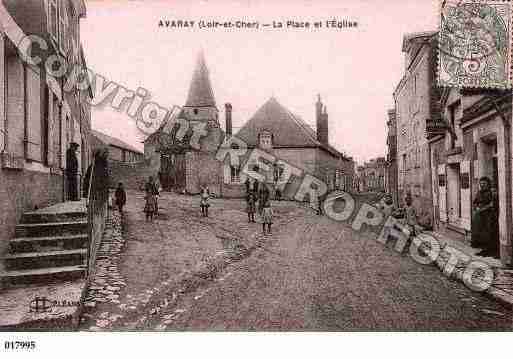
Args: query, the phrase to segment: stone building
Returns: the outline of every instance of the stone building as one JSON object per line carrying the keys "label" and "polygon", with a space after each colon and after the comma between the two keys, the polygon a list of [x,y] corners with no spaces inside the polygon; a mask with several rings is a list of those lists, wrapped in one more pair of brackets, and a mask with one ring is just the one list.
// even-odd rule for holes
{"label": "stone building", "polygon": [[[225,108],[226,133],[221,130],[218,117],[219,113],[214,96],[203,54],[200,54],[192,79],[186,102],[176,119],[169,119],[163,123],[159,129],[144,141],[145,159],[151,162],[152,174],[159,175],[163,189],[170,190],[174,189],[192,194],[199,193],[201,187],[207,185],[212,193],[226,197],[239,197],[245,195],[244,178],[241,174],[243,168],[250,156],[249,150],[237,168],[232,168],[229,163],[215,158],[224,140],[232,135],[232,104],[226,103]],[[270,98],[238,132],[235,137],[244,142],[248,149],[261,148],[274,153],[276,157],[326,182],[329,190],[337,188],[348,190],[352,188],[354,172],[354,164],[352,159],[342,154],[329,144],[328,114],[319,97],[316,106],[317,132],[301,119],[280,104],[275,98]],[[291,197],[297,183],[280,183],[282,168],[276,165],[272,172],[267,178],[269,183],[274,185],[278,182],[288,189],[283,195]],[[194,134],[199,130],[202,135],[197,146],[193,146]],[[178,136],[185,121],[187,129],[183,137]]]}
{"label": "stone building", "polygon": [[[246,143],[249,150],[257,148],[270,153],[279,161],[283,161],[326,183],[328,191],[336,189],[351,191],[353,187],[353,181],[355,169],[353,159],[341,153],[329,144],[329,126],[327,109],[319,95],[315,107],[317,131],[313,129],[298,116],[279,103],[276,98],[272,97],[258,109],[248,122],[237,132],[236,137]],[[262,169],[256,168],[251,164],[247,164],[249,155],[244,157],[239,168],[231,168],[226,163],[224,173],[226,187],[223,192],[232,196],[241,196],[244,192],[243,186],[244,176],[238,175],[243,167],[247,166],[256,172],[263,173]],[[277,187],[282,188],[284,198],[293,198],[299,186],[299,179],[291,177],[285,184],[283,174],[283,170],[278,163],[270,164],[271,171],[265,174],[266,181],[270,187]],[[227,117],[227,132],[231,132],[229,125],[232,119]]]}
{"label": "stone building", "polygon": [[0,214],[0,252],[4,249],[8,239],[13,235],[15,226],[24,212],[63,201],[66,197],[66,186],[64,173],[66,165],[65,153],[72,141],[80,145],[78,153],[79,165],[79,182],[89,163],[91,155],[89,147],[90,115],[89,105],[92,95],[91,90],[79,90],[75,87],[66,92],[62,89],[67,77],[57,78],[49,75],[43,63],[36,65],[28,64],[20,55],[23,49],[17,48],[25,34],[37,35],[46,40],[49,48],[46,53],[38,55],[43,59],[51,55],[61,55],[71,64],[85,68],[85,60],[80,39],[80,21],[87,15],[84,0],[69,0],[55,1],[36,0],[30,1],[4,0],[0,5],[1,9],[0,52],[0,133],[0,203],[2,207]]}
{"label": "stone building", "polygon": [[395,110],[388,110],[388,117],[387,126],[388,130],[387,135],[387,154],[385,166],[385,192],[391,195],[395,205],[397,206],[399,202],[398,193],[397,153],[397,138],[396,119],[396,115]]}
{"label": "stone building", "polygon": [[384,157],[379,157],[365,162],[363,166],[359,166],[358,172],[360,187],[359,187],[361,192],[385,192],[385,182],[386,162]]}
{"label": "stone building", "polygon": [[428,121],[440,119],[439,91],[436,85],[436,61],[437,43],[436,32],[423,32],[404,35],[402,51],[405,55],[405,70],[402,78],[394,91],[397,135],[398,198],[401,206],[406,196],[411,195],[421,225],[431,228],[433,219],[432,206],[432,190],[431,181],[429,147],[426,135],[426,125]]}
{"label": "stone building", "polygon": [[[144,141],[144,151],[146,160],[151,162],[151,174],[159,176],[162,185],[165,190],[185,191],[191,194],[199,193],[202,186],[207,185],[212,193],[220,196],[222,177],[222,164],[215,159],[215,155],[224,138],[224,133],[220,128],[218,116],[219,112],[216,103],[203,53],[201,53],[198,58],[190,86],[186,102],[176,119],[169,119],[163,123],[161,127]],[[193,132],[206,134],[200,137],[198,145],[190,145],[195,140],[192,136]],[[181,129],[187,127],[183,138],[180,134]],[[188,124],[183,127],[182,122]]]}
{"label": "stone building", "polygon": [[441,96],[442,116],[441,121],[429,121],[428,126],[428,135],[430,146],[433,193],[434,222],[436,230],[449,232],[451,236],[468,242],[471,238],[472,226],[472,203],[479,189],[479,177],[489,177],[498,193],[499,211],[498,221],[499,231],[500,256],[503,263],[511,264],[512,209],[511,174],[511,108],[512,100],[511,93],[496,91],[488,91],[468,89],[444,88]]}
{"label": "stone building", "polygon": [[95,130],[91,130],[92,140],[97,144],[92,146],[93,148],[107,146],[109,151],[109,160],[119,162],[127,163],[131,163],[140,162],[144,160],[144,153],[139,150],[131,145],[119,139],[105,134],[101,132]]}

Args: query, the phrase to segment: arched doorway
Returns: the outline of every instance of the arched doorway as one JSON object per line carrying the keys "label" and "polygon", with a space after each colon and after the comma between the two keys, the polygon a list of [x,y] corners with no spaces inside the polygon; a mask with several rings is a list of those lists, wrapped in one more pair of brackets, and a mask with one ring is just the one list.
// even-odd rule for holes
{"label": "arched doorway", "polygon": [[159,174],[160,178],[161,185],[164,191],[180,191],[184,189],[186,184],[185,161],[185,153],[161,153],[161,166]]}

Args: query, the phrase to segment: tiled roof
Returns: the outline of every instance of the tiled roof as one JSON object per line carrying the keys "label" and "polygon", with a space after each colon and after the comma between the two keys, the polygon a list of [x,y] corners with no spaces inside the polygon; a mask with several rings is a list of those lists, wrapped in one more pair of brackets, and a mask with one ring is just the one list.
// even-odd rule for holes
{"label": "tiled roof", "polygon": [[317,142],[314,130],[298,117],[297,117],[284,107],[272,96],[265,104],[261,106],[248,122],[239,130],[236,136],[246,142],[250,146],[256,146],[258,134],[264,130],[273,133],[273,146],[278,147],[316,146]]}
{"label": "tiled roof", "polygon": [[321,147],[335,156],[341,156],[340,152],[330,145],[323,144],[318,141],[316,137],[316,132],[305,122],[299,117],[280,104],[273,96],[265,104],[261,106],[253,116],[238,132],[236,136],[247,143],[248,147],[255,147],[257,143],[258,134],[265,130],[273,133],[273,147]]}
{"label": "tiled roof", "polygon": [[95,130],[91,130],[91,134],[107,145],[112,146],[113,146],[127,150],[137,153],[142,154],[142,152],[131,145],[121,140],[103,133]]}
{"label": "tiled roof", "polygon": [[188,107],[195,107],[216,106],[215,100],[211,84],[210,82],[208,69],[206,65],[203,53],[200,53],[192,79],[190,86],[188,95],[185,106]]}

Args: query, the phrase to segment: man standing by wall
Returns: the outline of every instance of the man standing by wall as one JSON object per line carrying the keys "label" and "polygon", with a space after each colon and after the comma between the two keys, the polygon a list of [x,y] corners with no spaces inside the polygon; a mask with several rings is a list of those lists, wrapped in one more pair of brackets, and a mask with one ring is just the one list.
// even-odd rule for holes
{"label": "man standing by wall", "polygon": [[69,148],[66,153],[66,175],[68,194],[68,200],[73,201],[79,201],[78,188],[77,176],[78,174],[78,159],[76,154],[76,150],[77,150],[79,146],[76,142],[71,142]]}

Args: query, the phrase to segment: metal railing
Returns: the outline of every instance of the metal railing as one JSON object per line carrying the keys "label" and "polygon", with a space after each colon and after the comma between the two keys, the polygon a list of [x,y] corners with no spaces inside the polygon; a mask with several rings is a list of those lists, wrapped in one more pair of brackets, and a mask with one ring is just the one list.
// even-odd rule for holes
{"label": "metal railing", "polygon": [[86,278],[89,279],[94,273],[94,269],[97,255],[97,251],[100,245],[104,230],[107,216],[109,176],[107,159],[103,157],[101,153],[95,154],[91,170],[89,176],[89,186],[87,199],[88,225],[88,241],[87,262]]}

